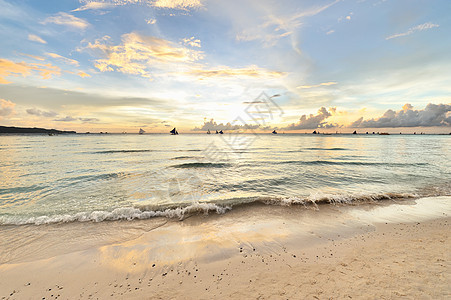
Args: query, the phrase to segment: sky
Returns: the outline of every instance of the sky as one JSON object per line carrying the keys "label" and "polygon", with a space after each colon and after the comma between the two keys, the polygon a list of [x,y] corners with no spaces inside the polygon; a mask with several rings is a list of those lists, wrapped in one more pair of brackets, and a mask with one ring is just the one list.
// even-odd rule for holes
{"label": "sky", "polygon": [[269,132],[274,129],[285,132],[330,132],[371,131],[447,133],[451,131],[451,1],[446,0],[128,0],[0,0],[0,126],[42,127],[81,132],[137,132],[141,127],[147,132],[167,132],[175,126],[179,132],[199,132],[219,129],[235,132]]}

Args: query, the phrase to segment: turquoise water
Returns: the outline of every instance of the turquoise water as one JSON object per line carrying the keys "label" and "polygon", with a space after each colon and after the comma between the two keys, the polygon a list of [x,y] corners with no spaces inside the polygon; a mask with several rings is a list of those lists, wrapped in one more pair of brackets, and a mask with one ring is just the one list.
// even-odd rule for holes
{"label": "turquoise water", "polygon": [[256,201],[276,205],[331,203],[348,203],[417,197],[451,195],[451,137],[444,135],[309,135],[301,134],[255,135],[249,134],[225,135],[188,134],[176,136],[153,134],[125,135],[62,135],[56,136],[34,135],[0,136],[0,224],[39,224],[60,222],[150,218],[155,216],[180,217],[193,211],[210,211],[223,213],[244,203]]}

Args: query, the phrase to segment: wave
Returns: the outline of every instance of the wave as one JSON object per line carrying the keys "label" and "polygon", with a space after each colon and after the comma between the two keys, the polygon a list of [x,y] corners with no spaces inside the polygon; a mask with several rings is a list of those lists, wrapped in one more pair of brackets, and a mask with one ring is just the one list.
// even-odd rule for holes
{"label": "wave", "polygon": [[202,157],[196,156],[179,156],[171,158],[171,160],[188,159],[199,159]]}
{"label": "wave", "polygon": [[6,216],[0,217],[0,225],[26,225],[28,224],[41,225],[57,223],[84,222],[97,222],[108,221],[129,220],[129,221],[137,219],[139,220],[148,219],[156,217],[177,218],[182,219],[187,215],[198,213],[203,213],[207,214],[213,211],[219,214],[223,214],[232,208],[228,206],[221,206],[211,203],[195,203],[188,206],[152,211],[143,211],[137,208],[131,207],[117,208],[110,212],[105,211],[82,212],[71,215],[58,215],[48,216],[30,217],[26,218],[17,216]]}
{"label": "wave", "polygon": [[185,163],[181,164],[173,165],[170,167],[177,168],[221,168],[229,166],[231,164],[221,163],[207,163],[197,162],[195,163]]}
{"label": "wave", "polygon": [[30,224],[39,225],[59,223],[82,222],[96,222],[126,220],[128,221],[149,219],[157,217],[162,217],[182,220],[187,217],[196,214],[208,214],[212,212],[219,214],[223,214],[231,210],[245,205],[260,204],[285,206],[298,205],[309,206],[318,209],[320,205],[350,205],[366,203],[371,203],[386,200],[396,200],[417,198],[419,195],[407,193],[382,193],[378,194],[314,194],[307,197],[269,197],[235,198],[214,202],[202,203],[198,202],[178,206],[152,207],[140,206],[142,207],[129,207],[117,208],[111,211],[101,211],[83,212],[72,214],[33,217],[19,216],[0,216],[0,225],[25,225]]}
{"label": "wave", "polygon": [[348,165],[371,166],[400,166],[398,167],[407,166],[414,166],[429,165],[426,163],[401,163],[379,162],[369,162],[347,161],[337,161],[319,160],[316,160],[312,161],[285,161],[275,162],[275,164],[287,164],[310,165]]}
{"label": "wave", "polygon": [[336,147],[338,148],[318,148],[312,147],[310,148],[305,148],[303,149],[310,150],[317,150],[334,151],[344,151],[346,150],[349,151],[353,149],[342,148]]}
{"label": "wave", "polygon": [[152,152],[156,150],[145,149],[141,149],[137,150],[130,149],[132,150],[109,150],[101,151],[91,152],[89,153],[96,154],[106,154],[123,153],[139,153]]}

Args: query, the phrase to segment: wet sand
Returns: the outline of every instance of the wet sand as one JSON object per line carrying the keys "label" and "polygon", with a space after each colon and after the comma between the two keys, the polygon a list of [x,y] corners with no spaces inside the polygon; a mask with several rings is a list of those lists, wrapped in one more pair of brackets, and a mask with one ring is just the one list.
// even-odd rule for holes
{"label": "wet sand", "polygon": [[[259,205],[246,206],[223,215],[194,216],[181,221],[160,219],[126,222],[62,224],[48,226],[38,239],[9,247],[2,243],[0,273],[0,299],[103,299],[107,298],[130,299],[209,299],[213,298],[288,299],[369,299],[418,298],[445,299],[451,296],[450,248],[450,228],[451,196],[396,203],[390,202],[374,205],[340,206],[325,205],[316,210],[299,206],[283,207]],[[39,226],[29,227],[12,228],[7,234],[24,238],[45,229]]]}

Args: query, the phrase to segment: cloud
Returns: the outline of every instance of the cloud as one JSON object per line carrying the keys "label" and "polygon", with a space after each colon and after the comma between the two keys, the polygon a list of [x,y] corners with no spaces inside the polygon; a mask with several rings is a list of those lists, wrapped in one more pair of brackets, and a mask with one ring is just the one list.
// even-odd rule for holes
{"label": "cloud", "polygon": [[199,47],[200,49],[201,45],[201,41],[198,39],[196,39],[193,37],[189,38],[185,38],[182,40],[185,45],[188,45],[192,47]]}
{"label": "cloud", "polygon": [[88,10],[98,10],[110,8],[117,6],[132,5],[147,5],[162,9],[169,9],[186,10],[202,8],[205,0],[105,0],[101,1],[95,0],[80,0],[81,3],[86,3],[81,7],[71,11],[74,12]]}
{"label": "cloud", "polygon": [[386,41],[387,40],[400,37],[407,36],[414,33],[418,31],[422,31],[434,28],[439,26],[438,24],[434,24],[429,22],[427,23],[421,24],[414,27],[409,28],[408,31],[401,33],[396,34],[386,37]]}
{"label": "cloud", "polygon": [[55,53],[46,53],[44,54],[50,57],[58,59],[68,64],[75,65],[75,66],[79,66],[79,62],[75,60],[64,57]]}
{"label": "cloud", "polygon": [[236,40],[241,41],[246,41],[259,40],[263,41],[266,46],[272,46],[276,45],[278,40],[285,37],[290,36],[303,24],[303,19],[307,17],[312,17],[322,12],[340,1],[341,0],[336,0],[328,4],[304,9],[299,12],[291,15],[276,15],[272,13],[266,14],[264,18],[266,20],[261,24],[260,20],[258,25],[252,25],[246,24],[244,29],[239,32],[236,36]]}
{"label": "cloud", "polygon": [[150,25],[156,24],[157,20],[155,19],[147,19],[146,22],[148,24],[152,24]]}
{"label": "cloud", "polygon": [[55,24],[65,26],[75,29],[79,30],[83,30],[87,28],[90,24],[85,20],[64,12],[60,12],[52,16],[47,18],[41,23],[44,24],[52,23]]}
{"label": "cloud", "polygon": [[77,118],[84,123],[94,123],[100,121],[99,119],[95,118]]}
{"label": "cloud", "polygon": [[7,116],[13,113],[15,105],[16,104],[8,100],[2,99],[0,99],[0,116]]}
{"label": "cloud", "polygon": [[44,44],[48,44],[47,43],[45,40],[38,36],[33,34],[29,34],[28,36],[28,40]]}
{"label": "cloud", "polygon": [[277,71],[272,71],[260,68],[256,66],[252,66],[241,68],[230,68],[225,66],[214,69],[206,70],[208,69],[194,69],[184,73],[185,74],[199,77],[203,78],[216,77],[248,77],[263,78],[261,77],[271,78],[280,77],[284,75],[285,73]]}
{"label": "cloud", "polygon": [[203,4],[201,0],[157,0],[152,3],[152,6],[160,8],[178,9],[182,9],[182,10],[199,8],[203,7]]}
{"label": "cloud", "polygon": [[258,124],[254,125],[245,124],[241,125],[237,124],[232,124],[229,122],[225,124],[222,123],[218,124],[217,123],[214,119],[210,119],[210,121],[204,121],[204,124],[200,127],[196,127],[191,130],[194,131],[204,131],[211,130],[213,131],[218,130],[223,130],[223,131],[227,130],[231,131],[232,130],[238,130],[247,129],[251,130],[252,129],[256,129],[260,127]]}
{"label": "cloud", "polygon": [[[329,128],[338,127],[338,124],[327,123],[325,120],[331,116],[332,116],[332,113],[328,111],[325,107],[321,107],[316,115],[311,114],[308,116],[303,114],[297,123],[293,123],[282,129],[289,130],[309,129],[324,128]],[[335,112],[335,109],[332,109],[332,112]]]}
{"label": "cloud", "polygon": [[54,117],[58,115],[58,113],[51,111],[44,111],[34,108],[29,108],[31,109],[27,109],[26,112],[31,115],[41,116],[46,117]]}
{"label": "cloud", "polygon": [[44,57],[33,55],[22,53],[19,54],[25,56],[32,58],[36,60],[44,61],[45,59]]}
{"label": "cloud", "polygon": [[349,127],[358,128],[379,128],[402,127],[420,127],[443,126],[451,126],[451,105],[445,104],[435,104],[429,103],[424,110],[414,110],[410,104],[404,104],[403,109],[396,112],[390,109],[385,112],[382,117],[366,120],[362,117],[351,124]]}
{"label": "cloud", "polygon": [[76,74],[83,78],[87,77],[91,77],[92,76],[82,71],[80,71]]}
{"label": "cloud", "polygon": [[176,64],[193,62],[202,58],[202,52],[197,50],[192,50],[175,44],[167,40],[150,36],[144,36],[136,33],[122,34],[122,43],[118,45],[112,45],[109,43],[110,37],[106,36],[91,43],[79,50],[87,49],[104,58],[95,60],[95,67],[102,72],[111,71],[121,72],[127,74],[134,74],[149,78],[150,77],[150,67],[163,69],[168,63],[172,63]]}
{"label": "cloud", "polygon": [[82,11],[89,10],[94,10],[105,9],[110,8],[115,6],[116,5],[114,3],[102,2],[91,1],[93,2],[88,2],[83,6],[76,9],[72,10],[72,12]]}
{"label": "cloud", "polygon": [[56,119],[54,119],[54,121],[63,122],[72,122],[77,120],[77,118],[74,118],[70,116],[65,116],[67,117]]}
{"label": "cloud", "polygon": [[150,106],[154,107],[160,111],[173,111],[177,105],[174,103],[160,99],[152,98],[124,97],[116,96],[107,96],[103,94],[94,94],[77,91],[73,91],[62,89],[46,88],[42,88],[27,86],[12,85],[0,85],[0,95],[5,98],[14,99],[16,103],[25,106],[35,106],[38,102],[40,107],[50,110],[55,109],[61,110],[69,107],[73,107],[93,111],[97,111],[102,108],[109,107],[119,107],[123,106],[130,107],[139,107]]}
{"label": "cloud", "polygon": [[101,120],[97,119],[98,118],[85,118],[83,117],[75,118],[71,116],[65,116],[67,117],[56,119],[52,120],[54,121],[63,122],[69,122],[80,121],[84,123],[95,123]]}
{"label": "cloud", "polygon": [[324,82],[326,83],[322,83],[314,85],[306,85],[298,86],[297,89],[307,89],[319,87],[324,86],[336,85],[338,83],[336,82]]}
{"label": "cloud", "polygon": [[39,64],[35,63],[29,64],[22,62],[17,63],[6,59],[0,59],[0,84],[5,84],[12,83],[4,78],[4,77],[21,75],[21,76],[25,77],[31,74],[31,71],[36,71],[40,74],[43,79],[49,79],[53,75],[58,75],[61,73],[61,69],[57,67],[50,64]]}

